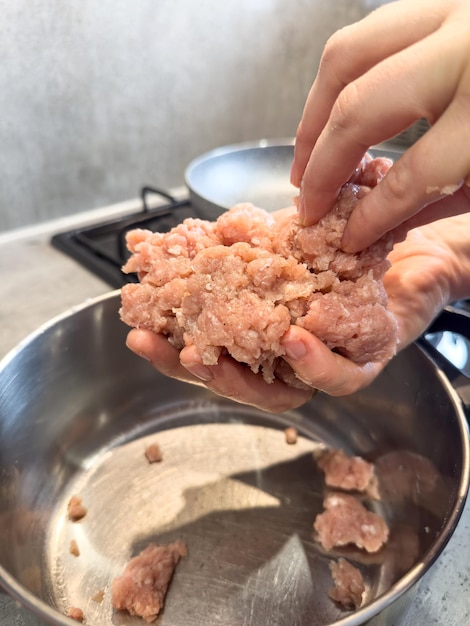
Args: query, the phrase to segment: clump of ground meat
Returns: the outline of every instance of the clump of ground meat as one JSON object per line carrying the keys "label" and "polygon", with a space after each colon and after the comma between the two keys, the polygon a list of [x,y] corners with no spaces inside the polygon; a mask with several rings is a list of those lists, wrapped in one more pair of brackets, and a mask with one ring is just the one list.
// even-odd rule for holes
{"label": "clump of ground meat", "polygon": [[284,430],[285,440],[287,444],[292,445],[297,443],[298,437],[298,432],[296,428],[292,427],[289,427]]}
{"label": "clump of ground meat", "polygon": [[342,236],[348,217],[360,198],[379,181],[390,165],[389,161],[365,159],[352,181],[344,186],[334,207],[317,225],[301,227],[295,210],[287,211],[276,216],[247,203],[237,205],[213,222],[190,218],[167,233],[155,233],[139,229],[128,232],[127,245],[132,254],[122,270],[127,273],[137,273],[140,283],[123,286],[120,316],[128,325],[167,335],[177,350],[191,344],[196,346],[204,364],[214,365],[222,353],[227,353],[271,382],[277,377],[296,385],[295,377],[282,358],[285,353],[281,340],[291,324],[296,324],[315,334],[329,347],[359,364],[390,359],[397,349],[397,321],[387,309],[387,297],[381,279],[390,265],[386,258],[393,244],[390,234],[358,254],[347,254],[340,249]]}
{"label": "clump of ground meat", "polygon": [[112,581],[112,604],[115,609],[128,611],[132,615],[137,615],[150,623],[155,620],[163,607],[166,593],[175,569],[181,557],[188,555],[184,542],[177,541],[167,545],[150,544],[138,555],[130,560],[121,576]]}
{"label": "clump of ground meat", "polygon": [[84,615],[83,610],[77,607],[70,607],[68,611],[68,617],[69,617],[74,620],[79,622],[83,622],[84,618]]}
{"label": "clump of ground meat", "polygon": [[70,520],[74,522],[78,521],[84,517],[87,513],[87,509],[82,503],[82,498],[78,496],[74,495],[70,499],[68,503],[67,510],[68,516]]}
{"label": "clump of ground meat", "polygon": [[359,500],[349,494],[333,493],[327,496],[323,503],[325,511],[317,516],[314,522],[314,528],[318,534],[319,541],[326,551],[332,548],[352,544],[371,553],[376,552],[386,543],[389,535],[389,529],[384,519],[379,515],[365,508]]}
{"label": "clump of ground meat", "polygon": [[163,457],[161,450],[158,444],[154,442],[147,446],[145,450],[145,455],[149,463],[156,463],[162,461]]}
{"label": "clump of ground meat", "polygon": [[104,598],[105,592],[104,590],[99,590],[92,596],[92,600],[97,603],[101,603],[102,602]]}
{"label": "clump of ground meat", "polygon": [[331,449],[324,452],[317,461],[317,464],[324,473],[325,479],[325,483],[330,487],[341,489],[347,491],[355,491],[377,495],[378,491],[374,465],[359,456],[347,456],[342,449],[335,450]]}
{"label": "clump of ground meat", "polygon": [[77,557],[80,555],[80,551],[77,543],[75,539],[72,539],[70,542],[69,547],[69,551],[72,555]]}
{"label": "clump of ground meat", "polygon": [[346,610],[353,610],[357,609],[361,606],[365,587],[363,576],[360,570],[343,558],[339,558],[338,561],[330,561],[329,566],[334,582],[334,587],[329,590],[328,594],[331,599],[338,603]]}

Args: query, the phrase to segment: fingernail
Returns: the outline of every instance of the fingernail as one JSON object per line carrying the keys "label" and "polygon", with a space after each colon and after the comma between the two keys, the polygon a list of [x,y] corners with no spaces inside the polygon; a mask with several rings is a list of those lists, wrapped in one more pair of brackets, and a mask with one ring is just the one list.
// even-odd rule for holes
{"label": "fingernail", "polygon": [[209,367],[204,366],[200,363],[183,363],[184,367],[192,374],[196,377],[204,382],[209,382],[213,377],[212,373]]}
{"label": "fingernail", "polygon": [[287,357],[294,360],[299,360],[303,358],[307,354],[307,350],[305,345],[302,341],[296,340],[288,340],[286,339],[283,343],[284,349],[285,347]]}

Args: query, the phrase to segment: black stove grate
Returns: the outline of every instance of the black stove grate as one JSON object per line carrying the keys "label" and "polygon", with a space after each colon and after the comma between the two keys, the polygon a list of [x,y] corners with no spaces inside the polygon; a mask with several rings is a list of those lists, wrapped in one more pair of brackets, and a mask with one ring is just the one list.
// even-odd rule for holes
{"label": "black stove grate", "polygon": [[[53,246],[69,256],[113,287],[118,288],[129,282],[137,282],[136,274],[124,274],[121,269],[129,256],[125,242],[126,233],[130,230],[136,228],[142,228],[158,232],[167,232],[188,217],[199,217],[197,211],[191,204],[189,200],[178,200],[166,192],[155,188],[146,186],[141,189],[142,209],[138,212],[94,225],[74,229],[53,235],[51,242]],[[165,204],[154,208],[149,208],[149,196],[153,194],[169,201]]]}

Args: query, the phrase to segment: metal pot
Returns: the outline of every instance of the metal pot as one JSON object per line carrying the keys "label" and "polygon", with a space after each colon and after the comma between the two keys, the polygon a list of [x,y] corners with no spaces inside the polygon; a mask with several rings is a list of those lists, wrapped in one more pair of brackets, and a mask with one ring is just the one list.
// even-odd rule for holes
{"label": "metal pot", "polygon": [[[188,165],[185,172],[185,181],[188,188],[192,204],[204,219],[214,220],[225,210],[240,202],[249,202],[268,211],[272,211],[291,206],[298,191],[290,182],[290,170],[293,158],[294,138],[286,139],[265,139],[220,147],[199,156]],[[402,148],[380,145],[369,150],[375,156],[383,156],[395,159],[401,154]]]}
{"label": "metal pot", "polygon": [[[398,355],[369,388],[342,399],[319,394],[302,408],[280,415],[270,414],[217,397],[203,388],[163,377],[125,347],[127,328],[118,320],[119,292],[114,292],[66,313],[29,337],[0,363],[0,581],[5,590],[26,607],[25,619],[28,623],[73,624],[65,615],[71,605],[82,608],[88,625],[139,624],[140,620],[112,612],[109,584],[129,559],[150,541],[165,542],[181,537],[186,540],[190,554],[178,565],[159,624],[193,626],[255,624],[352,626],[362,624],[397,624],[419,581],[445,547],[459,520],[469,485],[469,450],[468,431],[462,403],[441,369],[416,343]],[[330,585],[329,558],[312,536],[312,521],[321,509],[325,486],[312,456],[326,444],[375,461],[386,492],[372,505],[385,516],[391,528],[390,542],[381,552],[368,556],[353,550],[334,551],[333,556],[346,555],[362,568],[368,588],[365,607],[352,614],[343,613],[326,595]],[[67,519],[67,502],[72,495],[80,495],[89,513],[77,524]],[[149,465],[144,456],[145,445],[156,439],[164,455],[162,463]],[[297,445],[286,445],[283,430],[287,426],[296,426],[300,436]],[[70,555],[69,543],[75,538],[81,556]]]}

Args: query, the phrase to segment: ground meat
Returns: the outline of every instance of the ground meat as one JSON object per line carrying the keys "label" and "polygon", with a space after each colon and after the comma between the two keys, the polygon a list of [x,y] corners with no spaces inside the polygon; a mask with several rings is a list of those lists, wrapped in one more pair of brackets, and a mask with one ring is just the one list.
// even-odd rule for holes
{"label": "ground meat", "polygon": [[127,610],[130,614],[142,617],[149,623],[155,620],[163,607],[166,593],[175,569],[181,557],[186,556],[187,550],[183,541],[177,541],[171,544],[165,545],[150,544],[138,555],[130,560],[123,573],[120,577],[113,580],[112,585],[112,606],[119,610]]}
{"label": "ground meat", "polygon": [[69,617],[74,620],[79,622],[83,622],[84,616],[82,609],[75,607],[70,607],[68,611],[68,617]]}
{"label": "ground meat", "polygon": [[79,548],[77,543],[76,540],[72,539],[70,542],[69,549],[70,554],[74,555],[74,556],[78,557],[80,554]]}
{"label": "ground meat", "polygon": [[297,443],[298,433],[297,429],[293,427],[290,427],[285,429],[284,434],[285,432],[285,439],[286,443],[291,445]]}
{"label": "ground meat", "polygon": [[81,497],[75,495],[70,498],[68,503],[67,510],[68,516],[71,521],[75,522],[83,518],[87,513],[87,509],[83,506]]}
{"label": "ground meat", "polygon": [[365,584],[361,572],[344,558],[339,558],[338,561],[331,561],[329,565],[335,585],[328,592],[329,597],[340,604],[345,610],[353,610],[357,609],[361,606],[363,594],[365,590]]}
{"label": "ground meat", "polygon": [[349,491],[357,491],[367,493],[373,495],[377,495],[377,482],[375,474],[374,465],[357,456],[348,456],[341,450],[326,450],[316,462],[325,475],[325,481],[328,486]]}
{"label": "ground meat", "polygon": [[145,450],[145,455],[149,463],[162,462],[163,456],[160,448],[157,443],[151,443]]}
{"label": "ground meat", "polygon": [[358,254],[346,254],[340,250],[342,236],[348,217],[359,199],[375,184],[390,165],[386,160],[365,160],[353,181],[344,186],[334,207],[317,225],[301,228],[295,209],[275,216],[248,203],[236,205],[213,223],[189,218],[166,234],[134,229],[127,235],[127,244],[132,254],[122,271],[137,273],[141,283],[125,285],[122,290],[121,318],[129,325],[167,335],[177,349],[194,343],[205,365],[214,365],[222,353],[227,353],[256,372],[260,371],[269,383],[277,376],[292,385],[294,376],[277,366],[285,353],[281,341],[290,324],[296,324],[315,334],[329,347],[359,364],[390,359],[395,354],[397,339],[396,320],[387,309],[387,298],[381,279],[390,265],[386,258],[393,243],[389,235]]}
{"label": "ground meat", "polygon": [[92,600],[97,603],[101,603],[103,601],[105,592],[103,591],[105,590],[99,590],[92,596]]}
{"label": "ground meat", "polygon": [[325,511],[317,516],[314,523],[314,528],[318,534],[319,541],[326,550],[330,550],[335,547],[353,544],[359,548],[364,549],[368,552],[377,552],[387,541],[389,534],[388,526],[382,517],[375,513],[367,510],[359,500],[348,494],[332,493],[326,497],[323,504]]}

